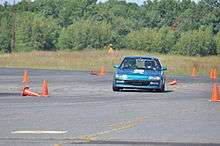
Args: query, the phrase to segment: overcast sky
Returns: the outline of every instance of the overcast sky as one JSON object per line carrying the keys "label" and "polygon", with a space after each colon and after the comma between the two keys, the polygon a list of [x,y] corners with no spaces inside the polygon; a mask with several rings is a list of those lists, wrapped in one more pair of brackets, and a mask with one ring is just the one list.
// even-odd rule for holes
{"label": "overcast sky", "polygon": [[[141,4],[146,0],[125,0],[128,2],[135,2],[139,4]],[[13,3],[14,0],[0,0],[0,2],[1,4],[5,2],[6,1],[10,2],[8,3]],[[98,0],[98,2],[104,2],[108,0],[106,0]],[[17,2],[22,0],[16,0]],[[194,0],[197,1],[199,0]]]}

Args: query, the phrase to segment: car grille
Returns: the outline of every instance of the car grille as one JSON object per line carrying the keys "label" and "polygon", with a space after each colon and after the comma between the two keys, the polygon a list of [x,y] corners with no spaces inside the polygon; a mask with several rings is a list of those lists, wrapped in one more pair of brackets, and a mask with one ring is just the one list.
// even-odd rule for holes
{"label": "car grille", "polygon": [[144,81],[136,80],[138,81],[132,80],[126,80],[125,83],[129,85],[138,86],[148,86],[150,83],[150,81]]}

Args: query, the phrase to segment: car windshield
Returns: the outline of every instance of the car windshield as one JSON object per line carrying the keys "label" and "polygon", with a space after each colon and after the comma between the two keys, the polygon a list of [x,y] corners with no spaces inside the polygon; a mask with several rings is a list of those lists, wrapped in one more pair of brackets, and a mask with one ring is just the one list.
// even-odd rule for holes
{"label": "car windshield", "polygon": [[125,58],[122,63],[120,67],[122,69],[137,69],[152,70],[159,70],[161,69],[161,65],[158,59],[146,58]]}

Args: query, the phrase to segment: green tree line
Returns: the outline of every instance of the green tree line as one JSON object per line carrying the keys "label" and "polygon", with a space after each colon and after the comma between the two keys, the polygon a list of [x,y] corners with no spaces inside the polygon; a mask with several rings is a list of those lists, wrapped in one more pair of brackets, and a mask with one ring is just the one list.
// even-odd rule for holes
{"label": "green tree line", "polygon": [[201,0],[197,2],[189,0],[146,0],[143,5],[140,5],[119,0],[111,0],[101,3],[96,0],[36,0],[32,2],[29,0],[24,0],[13,6],[6,3],[0,5],[0,52],[11,52],[11,41],[13,21],[13,9],[16,9],[16,14],[15,51],[19,52],[37,50],[47,50],[51,51],[62,50],[80,50],[90,48],[102,49],[106,46],[111,43],[115,49],[130,49],[145,50],[149,52],[155,52],[167,54],[177,54],[194,56],[198,55],[202,56],[211,55],[216,55],[220,54],[220,0]]}

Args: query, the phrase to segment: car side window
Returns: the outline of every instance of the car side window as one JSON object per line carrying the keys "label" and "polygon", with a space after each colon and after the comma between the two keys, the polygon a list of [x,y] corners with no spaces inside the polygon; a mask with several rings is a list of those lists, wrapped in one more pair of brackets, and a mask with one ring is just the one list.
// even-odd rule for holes
{"label": "car side window", "polygon": [[157,59],[155,59],[156,66],[155,66],[157,70],[160,70],[162,67],[159,60]]}

